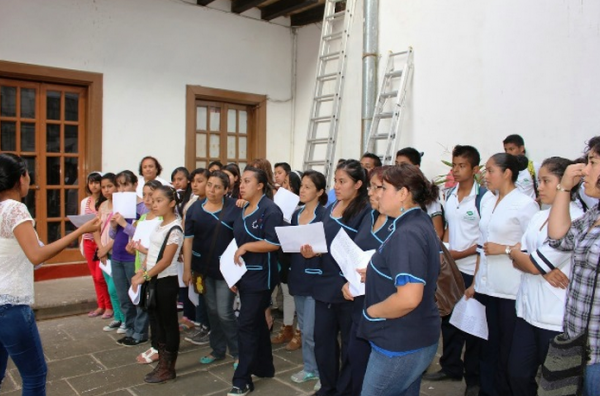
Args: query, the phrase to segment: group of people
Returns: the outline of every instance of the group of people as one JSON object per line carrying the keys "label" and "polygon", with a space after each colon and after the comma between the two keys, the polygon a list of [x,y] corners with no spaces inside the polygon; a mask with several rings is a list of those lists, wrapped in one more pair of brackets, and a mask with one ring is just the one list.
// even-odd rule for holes
{"label": "group of people", "polygon": [[[293,382],[315,381],[315,396],[418,395],[422,377],[434,381],[466,379],[466,395],[537,395],[536,374],[546,355],[550,339],[562,332],[573,338],[587,330],[591,353],[585,375],[586,396],[600,395],[600,297],[592,293],[600,255],[600,208],[600,136],[589,140],[582,162],[552,156],[537,166],[526,158],[523,138],[513,134],[504,140],[505,152],[492,155],[482,168],[479,151],[470,145],[457,145],[452,151],[452,167],[443,192],[420,171],[421,153],[413,148],[398,150],[395,166],[382,166],[378,156],[366,152],[360,160],[340,160],[335,170],[333,188],[328,192],[325,175],[313,170],[294,172],[286,162],[272,165],[265,159],[252,160],[242,172],[236,164],[211,163],[207,169],[174,169],[170,183],[160,178],[162,167],[154,156],[141,159],[138,176],[127,170],[117,174],[93,172],[87,178],[88,196],[81,203],[81,214],[98,214],[94,219],[47,247],[39,243],[31,216],[21,200],[29,189],[29,174],[21,157],[0,153],[0,382],[10,355],[22,376],[24,393],[44,395],[46,370],[42,348],[30,305],[33,301],[33,266],[48,260],[81,236],[82,252],[90,265],[99,307],[87,315],[112,320],[103,330],[124,334],[117,342],[126,347],[151,342],[150,348],[136,357],[140,364],[158,362],[144,380],[150,384],[174,380],[181,330],[191,330],[185,339],[196,344],[210,344],[210,352],[199,360],[206,365],[232,356],[234,372],[228,396],[245,395],[254,390],[253,377],[274,377],[272,343],[289,342],[288,349],[302,348],[303,370],[290,376]],[[294,192],[301,199],[289,226],[322,222],[328,248],[342,229],[362,251],[375,250],[366,269],[358,269],[366,290],[362,295],[346,281],[331,253],[316,253],[310,245],[303,245],[299,253],[283,253],[275,229],[287,225],[272,196],[280,187]],[[486,307],[489,340],[478,339],[451,325],[448,316],[441,317],[435,299],[442,241],[446,244],[465,282],[465,298],[475,298]],[[248,270],[234,287],[229,287],[220,271],[220,257],[233,239],[237,245],[234,261]],[[116,192],[138,192],[137,218],[127,219],[113,211],[112,196]],[[134,305],[127,292],[148,282],[155,288],[156,304],[148,309]],[[283,294],[284,324],[272,339],[271,294],[278,284]],[[142,221],[156,221],[147,247],[132,237]],[[441,333],[443,345],[440,371],[425,374],[437,350]],[[199,295],[197,307],[187,299],[190,284]],[[241,304],[237,315],[233,312],[236,295]],[[111,275],[100,269],[100,263],[111,266]],[[183,302],[183,318],[179,319],[177,303]]]}

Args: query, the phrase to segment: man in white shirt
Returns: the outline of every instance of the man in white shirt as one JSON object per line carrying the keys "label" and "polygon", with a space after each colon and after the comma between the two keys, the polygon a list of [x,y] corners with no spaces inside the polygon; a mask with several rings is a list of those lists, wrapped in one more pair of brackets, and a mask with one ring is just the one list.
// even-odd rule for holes
{"label": "man in white shirt", "polygon": [[[462,275],[466,288],[472,284],[475,270],[477,253],[476,249],[479,236],[480,202],[486,190],[477,183],[475,176],[479,171],[480,155],[475,147],[458,145],[453,149],[452,158],[452,173],[455,180],[458,184],[447,193],[445,208],[445,218],[447,226],[444,233],[444,242],[448,243],[448,248]],[[449,323],[451,314],[442,318],[443,355],[440,359],[441,370],[426,375],[422,378],[433,381],[451,380],[460,381],[464,376],[467,387],[464,395],[471,396],[479,395],[479,368],[481,340],[458,329]],[[464,362],[461,358],[464,344],[466,343]]]}
{"label": "man in white shirt", "polygon": [[[518,178],[515,184],[519,190],[535,200],[537,197],[537,175],[540,165],[530,160],[529,159],[527,168],[519,172]],[[517,134],[513,134],[506,137],[503,141],[504,149],[505,153],[517,156],[526,156],[526,151],[523,138]]]}

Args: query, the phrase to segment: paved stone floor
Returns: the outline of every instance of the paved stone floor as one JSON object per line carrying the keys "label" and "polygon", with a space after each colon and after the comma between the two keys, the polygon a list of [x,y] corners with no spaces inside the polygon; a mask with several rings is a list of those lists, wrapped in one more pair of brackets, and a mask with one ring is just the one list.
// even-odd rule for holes
{"label": "paved stone floor", "polygon": [[[206,366],[197,362],[199,358],[209,352],[208,346],[198,347],[182,340],[181,350],[177,364],[177,380],[163,385],[148,385],[143,382],[144,375],[151,370],[150,366],[136,364],[135,359],[136,355],[148,348],[150,344],[129,348],[120,346],[115,343],[118,335],[114,332],[108,333],[100,329],[108,321],[97,318],[91,319],[84,315],[78,315],[55,319],[43,320],[38,323],[49,369],[47,394],[59,396],[84,395],[142,395],[146,396],[159,395],[181,396],[188,395],[225,395],[229,389],[233,370],[232,365],[233,361],[229,358],[216,364]],[[279,346],[273,349],[277,376],[272,379],[259,379],[255,381],[256,388],[252,395],[280,396],[311,395],[314,382],[303,384],[295,384],[289,380],[290,375],[301,369],[301,351],[290,352]],[[431,383],[423,382],[420,395],[443,396],[458,396],[464,393],[464,384],[460,382],[444,383]],[[20,395],[20,376],[10,361],[8,372],[0,390],[1,395]],[[429,371],[437,370],[437,356]],[[279,318],[276,323],[276,329],[280,324]]]}

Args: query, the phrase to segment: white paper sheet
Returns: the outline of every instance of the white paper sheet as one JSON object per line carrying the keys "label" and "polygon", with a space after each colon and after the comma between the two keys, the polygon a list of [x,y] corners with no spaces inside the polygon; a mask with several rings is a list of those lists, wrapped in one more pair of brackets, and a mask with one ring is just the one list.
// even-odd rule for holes
{"label": "white paper sheet", "polygon": [[375,250],[364,251],[357,246],[350,238],[342,227],[332,242],[330,247],[332,255],[338,264],[344,275],[350,284],[350,291],[353,296],[365,295],[365,285],[361,281],[357,269],[366,268],[372,255],[375,253]]}
{"label": "white paper sheet", "polygon": [[223,253],[220,258],[220,270],[225,280],[230,288],[236,284],[241,278],[247,270],[244,262],[241,266],[234,263],[234,257],[235,253],[238,248],[236,241],[233,238],[232,240],[226,249]]}
{"label": "white paper sheet", "polygon": [[199,304],[199,295],[195,292],[194,287],[194,285],[190,284],[188,287],[188,297],[191,302],[197,307]]}
{"label": "white paper sheet", "polygon": [[149,249],[150,241],[150,236],[154,230],[156,230],[157,226],[161,223],[161,219],[154,219],[150,220],[141,221],[137,222],[134,235],[132,239],[134,241],[140,241],[142,246]]}
{"label": "white paper sheet", "polygon": [[183,262],[177,261],[177,265],[178,277],[179,286],[180,288],[184,288],[187,286],[184,282],[183,280],[184,264]]}
{"label": "white paper sheet", "polygon": [[140,298],[141,292],[141,287],[139,284],[134,292],[133,285],[129,287],[128,293],[129,297],[133,304],[135,305],[139,305]]}
{"label": "white paper sheet", "polygon": [[99,265],[100,269],[104,271],[107,275],[112,276],[112,273],[111,260],[107,259],[105,264],[101,261],[100,260]]}
{"label": "white paper sheet", "polygon": [[67,216],[68,218],[73,224],[77,228],[81,227],[82,225],[96,217],[96,214],[87,214],[83,215],[69,215]]}
{"label": "white paper sheet", "polygon": [[300,200],[299,196],[290,191],[283,188],[279,188],[274,196],[274,201],[279,207],[282,211],[284,219],[287,223],[291,223],[291,218]]}
{"label": "white paper sheet", "polygon": [[117,193],[113,193],[112,199],[113,205],[113,213],[119,213],[123,218],[128,219],[134,219],[137,217],[136,208],[137,200],[137,196],[135,192],[121,192]]}
{"label": "white paper sheet", "polygon": [[466,299],[464,296],[455,306],[452,315],[450,319],[450,323],[459,329],[474,336],[487,340],[489,333],[486,315],[486,307],[474,298]]}
{"label": "white paper sheet", "polygon": [[309,244],[315,253],[326,253],[328,252],[323,225],[322,221],[315,223],[305,225],[281,227],[275,227],[282,250],[286,253],[299,253],[301,246]]}

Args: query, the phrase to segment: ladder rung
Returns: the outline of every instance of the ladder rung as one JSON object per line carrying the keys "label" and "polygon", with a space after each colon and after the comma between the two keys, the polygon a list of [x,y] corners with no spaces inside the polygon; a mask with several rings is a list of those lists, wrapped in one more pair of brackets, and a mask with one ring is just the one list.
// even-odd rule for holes
{"label": "ladder rung", "polygon": [[311,121],[319,123],[322,122],[329,122],[335,117],[332,115],[328,116],[324,116],[311,118]]}
{"label": "ladder rung", "polygon": [[323,41],[331,41],[335,40],[340,39],[343,37],[343,32],[336,32],[338,33],[334,33],[323,36]]}
{"label": "ladder rung", "polygon": [[384,75],[387,77],[398,77],[402,75],[403,71],[402,68],[401,70],[391,71],[393,72],[387,73]]}
{"label": "ladder rung", "polygon": [[396,97],[398,93],[398,90],[394,91],[393,91],[382,93],[380,96],[380,97],[385,98]]}
{"label": "ladder rung", "polygon": [[381,140],[388,139],[389,135],[387,134],[378,134],[371,136],[371,138],[369,139],[376,140]]}
{"label": "ladder rung", "polygon": [[314,139],[309,139],[306,141],[310,144],[325,144],[329,142],[329,138],[316,138]]}
{"label": "ladder rung", "polygon": [[324,160],[309,160],[309,161],[304,162],[305,166],[320,165],[326,165],[326,161]]}
{"label": "ladder rung", "polygon": [[334,59],[338,59],[342,53],[342,51],[336,51],[338,52],[334,52],[320,56],[319,60],[320,59],[324,61],[332,60]]}
{"label": "ladder rung", "polygon": [[336,79],[339,74],[340,73],[334,72],[336,73],[331,73],[318,76],[317,75],[317,80],[320,81],[324,81]]}
{"label": "ladder rung", "polygon": [[392,112],[386,112],[382,113],[379,113],[374,115],[374,117],[381,119],[385,119],[390,118],[392,117],[394,113]]}
{"label": "ladder rung", "polygon": [[329,94],[327,95],[323,95],[315,97],[314,100],[318,102],[325,102],[334,100],[335,96],[334,94]]}
{"label": "ladder rung", "polygon": [[402,52],[391,53],[390,52],[389,57],[394,57],[407,54],[411,51],[400,51]]}
{"label": "ladder rung", "polygon": [[346,12],[346,10],[342,10],[344,11],[340,11],[333,14],[327,15],[323,18],[326,20],[330,21],[344,16]]}

